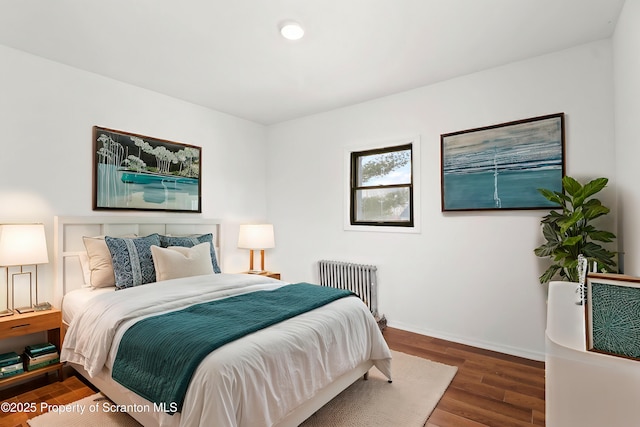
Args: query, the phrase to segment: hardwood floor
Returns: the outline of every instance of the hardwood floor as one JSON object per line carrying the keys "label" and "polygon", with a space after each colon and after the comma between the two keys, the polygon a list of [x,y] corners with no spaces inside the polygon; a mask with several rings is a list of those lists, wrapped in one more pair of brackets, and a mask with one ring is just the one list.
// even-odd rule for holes
{"label": "hardwood floor", "polygon": [[[28,427],[27,420],[41,414],[41,402],[45,402],[51,405],[66,405],[96,393],[75,375],[72,373],[61,382],[57,381],[57,375],[44,375],[38,379],[12,388],[0,391],[0,401],[28,407],[26,413],[15,406],[8,411],[0,410],[0,427]],[[35,412],[30,410],[35,408]]]}
{"label": "hardwood floor", "polygon": [[[544,363],[520,358],[412,333],[388,327],[383,334],[392,349],[458,367],[457,374],[424,427],[506,427],[545,426],[545,388]],[[58,383],[53,376],[6,390],[0,390],[0,400],[23,403],[45,401],[51,404],[67,404],[91,395],[95,392],[76,376],[72,375]],[[38,414],[12,413],[0,412],[0,427],[28,427],[26,420]]]}
{"label": "hardwood floor", "polygon": [[420,335],[388,327],[383,333],[391,349],[458,367],[458,371],[452,382],[425,425],[427,427],[506,427],[545,426],[545,374],[544,363],[525,359]]}

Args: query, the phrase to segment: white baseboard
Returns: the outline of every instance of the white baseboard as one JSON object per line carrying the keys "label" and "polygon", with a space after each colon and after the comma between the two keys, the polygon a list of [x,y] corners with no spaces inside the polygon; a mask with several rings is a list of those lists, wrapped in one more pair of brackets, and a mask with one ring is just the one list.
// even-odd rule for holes
{"label": "white baseboard", "polygon": [[493,351],[524,358],[537,361],[545,361],[545,353],[537,352],[501,344],[468,338],[426,329],[416,328],[412,326],[404,324],[401,322],[388,321],[388,326],[393,328],[400,329],[419,334],[471,346]]}

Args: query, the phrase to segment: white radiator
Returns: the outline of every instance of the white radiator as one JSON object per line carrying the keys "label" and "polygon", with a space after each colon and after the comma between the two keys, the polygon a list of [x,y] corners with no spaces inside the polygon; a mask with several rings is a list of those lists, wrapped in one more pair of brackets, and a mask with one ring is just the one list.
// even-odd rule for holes
{"label": "white radiator", "polygon": [[386,318],[378,314],[378,306],[376,266],[346,262],[322,260],[319,263],[319,277],[320,285],[349,290],[358,295],[368,307],[378,322],[382,330],[386,325]]}

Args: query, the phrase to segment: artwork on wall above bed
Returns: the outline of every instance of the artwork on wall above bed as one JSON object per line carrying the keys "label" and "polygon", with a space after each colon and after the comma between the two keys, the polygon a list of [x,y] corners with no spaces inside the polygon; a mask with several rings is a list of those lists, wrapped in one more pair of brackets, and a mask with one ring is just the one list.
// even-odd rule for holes
{"label": "artwork on wall above bed", "polygon": [[201,148],[194,146],[126,132],[93,126],[93,210],[118,209],[160,211],[193,212],[201,213]]}
{"label": "artwork on wall above bed", "polygon": [[479,128],[455,132],[441,135],[441,203],[442,211],[532,209],[547,209],[558,207],[543,197],[536,189],[543,188],[562,192],[562,178],[565,174],[564,137],[564,112]]}

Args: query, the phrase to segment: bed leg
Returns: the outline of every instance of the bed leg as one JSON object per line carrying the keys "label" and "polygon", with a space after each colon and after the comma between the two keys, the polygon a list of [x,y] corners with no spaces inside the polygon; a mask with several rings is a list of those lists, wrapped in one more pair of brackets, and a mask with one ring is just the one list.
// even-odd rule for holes
{"label": "bed leg", "polygon": [[369,373],[368,371],[366,372],[365,373],[363,377],[363,380],[366,380],[364,381],[368,380]]}

